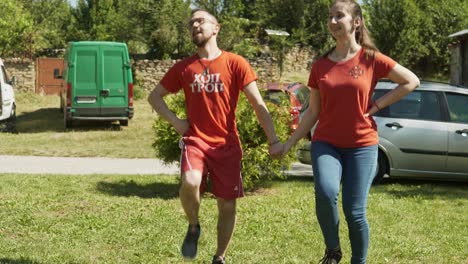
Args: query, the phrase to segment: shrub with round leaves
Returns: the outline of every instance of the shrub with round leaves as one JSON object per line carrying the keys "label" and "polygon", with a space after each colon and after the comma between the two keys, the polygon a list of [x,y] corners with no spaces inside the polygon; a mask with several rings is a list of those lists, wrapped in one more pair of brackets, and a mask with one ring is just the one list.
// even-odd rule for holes
{"label": "shrub with round leaves", "polygon": [[[262,183],[273,178],[281,178],[285,177],[282,171],[289,166],[295,160],[294,149],[291,150],[287,156],[280,160],[275,160],[271,159],[268,153],[268,143],[267,138],[257,118],[253,109],[244,95],[241,93],[236,114],[237,118],[237,125],[243,149],[242,172],[243,182],[245,190],[254,190],[262,185]],[[170,124],[161,118],[157,117],[153,126],[155,134],[155,140],[153,144],[156,153],[156,157],[166,163],[179,162],[180,158],[180,153],[179,144],[180,136]],[[276,133],[282,142],[286,141],[290,134],[290,116],[288,102],[285,101],[279,104],[266,103],[274,122]],[[186,116],[184,98],[183,93],[165,96],[165,100],[170,109],[183,119]]]}

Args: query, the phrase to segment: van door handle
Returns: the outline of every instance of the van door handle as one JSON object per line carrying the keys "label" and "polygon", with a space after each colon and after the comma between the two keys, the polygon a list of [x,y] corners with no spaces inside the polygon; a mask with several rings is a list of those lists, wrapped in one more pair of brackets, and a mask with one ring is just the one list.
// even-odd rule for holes
{"label": "van door handle", "polygon": [[103,89],[100,91],[100,95],[105,97],[109,96],[110,90],[108,89]]}
{"label": "van door handle", "polygon": [[458,134],[462,135],[463,137],[467,137],[468,135],[468,129],[464,129],[462,130],[456,130],[455,132]]}
{"label": "van door handle", "polygon": [[404,127],[402,126],[398,123],[396,122],[392,122],[394,123],[388,123],[384,125],[386,126],[393,129],[394,130],[399,129]]}

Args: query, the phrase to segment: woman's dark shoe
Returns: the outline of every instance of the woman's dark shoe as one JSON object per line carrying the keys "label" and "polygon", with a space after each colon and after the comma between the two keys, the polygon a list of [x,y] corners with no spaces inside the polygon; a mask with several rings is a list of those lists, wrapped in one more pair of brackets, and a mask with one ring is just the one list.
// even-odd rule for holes
{"label": "woman's dark shoe", "polygon": [[342,257],[342,253],[340,248],[339,247],[335,249],[326,249],[325,252],[325,256],[321,259],[319,263],[322,264],[338,264]]}
{"label": "woman's dark shoe", "polygon": [[181,251],[184,258],[193,259],[195,258],[197,254],[197,250],[198,240],[200,236],[201,233],[201,229],[199,224],[197,224],[194,229],[193,226],[189,225],[187,233],[183,242]]}

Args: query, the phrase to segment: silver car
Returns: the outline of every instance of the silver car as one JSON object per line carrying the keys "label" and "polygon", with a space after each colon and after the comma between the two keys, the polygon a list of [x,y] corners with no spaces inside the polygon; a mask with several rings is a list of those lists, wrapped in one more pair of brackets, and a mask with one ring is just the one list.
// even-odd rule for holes
{"label": "silver car", "polygon": [[[468,180],[468,89],[435,82],[421,82],[420,87],[395,104],[383,109],[374,115],[378,128],[379,142],[378,168],[374,182],[379,182],[386,174],[392,177],[402,177],[459,180]],[[310,148],[310,141],[299,146],[297,154],[300,162],[311,165]],[[391,90],[396,85],[388,81],[379,81],[374,92],[374,99],[378,98]]]}

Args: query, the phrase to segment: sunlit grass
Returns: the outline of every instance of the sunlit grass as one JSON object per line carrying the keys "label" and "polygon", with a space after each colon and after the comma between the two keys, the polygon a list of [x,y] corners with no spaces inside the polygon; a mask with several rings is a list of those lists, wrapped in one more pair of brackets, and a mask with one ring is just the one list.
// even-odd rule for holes
{"label": "sunlit grass", "polygon": [[60,102],[58,96],[43,96],[32,94],[19,93],[17,97],[17,126],[18,134],[0,133],[0,154],[7,155],[20,155],[93,157],[93,156],[127,158],[154,158],[154,153],[151,146],[153,142],[153,132],[151,128],[154,120],[155,114],[145,99],[135,100],[135,116],[129,123],[128,127],[121,127],[117,124],[97,122],[81,122],[72,129],[65,130],[63,124],[63,115],[59,110]]}
{"label": "sunlit grass", "polygon": [[[178,179],[174,176],[115,176],[101,175],[87,176],[15,175],[0,175],[0,263],[184,263],[179,252],[187,224],[178,199]],[[371,243],[368,263],[466,263],[468,259],[466,218],[468,193],[466,184],[454,184],[415,182],[400,182],[373,187],[369,198],[368,215],[371,228]],[[313,186],[311,178],[304,177],[272,182],[267,188],[249,194],[238,201],[238,222],[228,256],[229,263],[317,263],[323,252],[323,241],[315,216]],[[202,203],[200,218],[202,229],[198,259],[192,263],[208,263],[215,251],[217,210],[215,200],[206,196]],[[342,217],[340,233],[345,257],[342,263],[349,263],[350,251],[345,221]]]}

